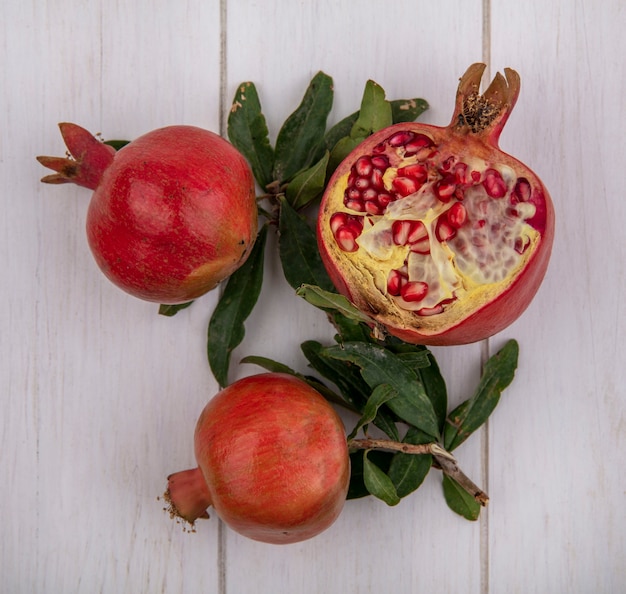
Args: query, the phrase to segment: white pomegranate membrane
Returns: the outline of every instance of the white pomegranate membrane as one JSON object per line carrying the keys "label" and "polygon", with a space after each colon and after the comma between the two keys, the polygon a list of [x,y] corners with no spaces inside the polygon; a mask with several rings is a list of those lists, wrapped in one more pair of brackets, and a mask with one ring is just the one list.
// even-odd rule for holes
{"label": "white pomegranate membrane", "polygon": [[527,178],[517,178],[512,168],[490,164],[481,159],[467,159],[462,161],[453,155],[440,152],[433,139],[425,134],[398,130],[374,148],[373,154],[360,156],[345,176],[344,209],[333,214],[329,223],[338,247],[345,252],[359,252],[359,266],[367,268],[380,292],[390,296],[400,308],[425,316],[441,313],[445,306],[471,291],[489,284],[502,282],[521,266],[525,251],[540,236],[530,223],[537,209],[529,200],[531,192]]}

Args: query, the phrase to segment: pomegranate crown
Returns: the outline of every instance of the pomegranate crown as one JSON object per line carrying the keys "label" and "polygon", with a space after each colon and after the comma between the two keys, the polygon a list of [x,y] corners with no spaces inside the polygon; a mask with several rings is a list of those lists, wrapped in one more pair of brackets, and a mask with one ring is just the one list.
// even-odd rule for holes
{"label": "pomegranate crown", "polygon": [[57,172],[41,178],[41,182],[53,184],[73,183],[80,186],[95,190],[104,172],[114,159],[115,149],[103,143],[82,127],[71,123],[60,123],[59,127],[63,138],[71,156],[63,157],[37,156],[37,160],[44,166]]}
{"label": "pomegranate crown", "polygon": [[457,92],[454,114],[450,125],[459,133],[481,135],[487,136],[496,144],[503,128],[517,100],[520,90],[520,78],[517,72],[509,68],[504,69],[505,76],[498,72],[484,93],[480,94],[480,83],[486,67],[484,63],[475,63],[469,67],[460,80]]}

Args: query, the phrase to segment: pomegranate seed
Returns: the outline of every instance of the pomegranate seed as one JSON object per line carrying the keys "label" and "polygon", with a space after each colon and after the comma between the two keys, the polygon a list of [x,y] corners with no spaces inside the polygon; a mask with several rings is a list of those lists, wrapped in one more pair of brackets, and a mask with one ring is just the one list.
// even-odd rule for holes
{"label": "pomegranate seed", "polygon": [[[405,156],[411,156],[421,152],[425,149],[429,149],[433,146],[433,142],[430,138],[423,134],[416,134],[414,138],[405,144]],[[426,154],[419,156],[425,156],[430,151],[424,151]]]}
{"label": "pomegranate seed", "polygon": [[345,199],[352,200],[356,200],[361,198],[361,194],[359,190],[354,187],[350,187],[346,190],[345,195]]}
{"label": "pomegranate seed", "polygon": [[530,200],[532,191],[529,181],[525,178],[519,178],[517,181],[511,194],[511,203],[514,204],[521,202],[526,202]]}
{"label": "pomegranate seed", "polygon": [[358,246],[356,240],[357,235],[352,227],[346,225],[338,228],[334,235],[336,241],[340,248],[341,249],[346,252],[354,252],[358,250]]}
{"label": "pomegranate seed", "polygon": [[443,306],[440,304],[435,305],[437,306],[427,308],[423,308],[419,309],[416,313],[421,316],[425,317],[438,314],[443,313]]}
{"label": "pomegranate seed", "polygon": [[379,204],[383,207],[385,207],[391,202],[395,200],[395,198],[391,195],[387,193],[382,193],[378,195],[378,200]]}
{"label": "pomegranate seed", "polygon": [[363,156],[358,159],[354,165],[354,169],[357,175],[364,177],[370,176],[372,172],[372,162],[370,156]]}
{"label": "pomegranate seed", "polygon": [[363,190],[368,188],[370,185],[370,181],[368,178],[364,177],[358,177],[354,183],[354,187],[359,190]]}
{"label": "pomegranate seed", "polygon": [[455,158],[454,156],[451,156],[446,159],[443,162],[441,166],[441,171],[446,172],[449,170],[454,162]]}
{"label": "pomegranate seed", "polygon": [[378,190],[384,189],[383,175],[382,171],[378,169],[374,169],[371,176],[371,185]]}
{"label": "pomegranate seed", "polygon": [[401,131],[394,134],[387,139],[388,144],[393,147],[397,147],[406,145],[410,141],[414,138],[414,134],[409,131]]}
{"label": "pomegranate seed", "polygon": [[357,199],[352,199],[344,200],[344,204],[348,209],[359,212],[364,212],[365,208],[364,201],[359,198]]}
{"label": "pomegranate seed", "polygon": [[405,197],[410,195],[416,192],[421,186],[420,182],[414,178],[408,177],[396,177],[392,182],[392,187],[400,196]]}
{"label": "pomegranate seed", "polygon": [[406,284],[408,279],[404,274],[397,270],[391,270],[388,276],[387,283],[387,289],[388,293],[394,296],[399,296],[401,293],[402,286]]}
{"label": "pomegranate seed", "polygon": [[397,172],[398,177],[411,177],[422,183],[426,181],[428,176],[428,172],[427,168],[423,164],[415,163],[398,169]]}
{"label": "pomegranate seed", "polygon": [[371,215],[380,215],[384,213],[384,209],[377,201],[371,200],[366,200],[364,203],[365,212]]}
{"label": "pomegranate seed", "polygon": [[455,192],[456,188],[456,184],[454,176],[450,174],[448,174],[434,184],[433,189],[436,195],[441,202],[446,203],[450,201]]}
{"label": "pomegranate seed", "polygon": [[427,283],[419,281],[409,281],[401,287],[401,295],[404,300],[410,302],[414,302],[421,301],[427,295],[429,287]]}
{"label": "pomegranate seed", "polygon": [[410,244],[410,251],[417,254],[426,255],[430,253],[430,245],[428,237],[424,238]]}
{"label": "pomegranate seed", "polygon": [[499,172],[494,169],[488,169],[485,173],[486,176],[483,185],[488,195],[493,198],[501,198],[505,196],[507,189],[506,183]]}
{"label": "pomegranate seed", "polygon": [[390,164],[388,158],[384,155],[376,155],[371,158],[372,165],[377,168],[383,171],[387,169]]}
{"label": "pomegranate seed", "polygon": [[440,216],[438,219],[435,231],[435,235],[440,242],[448,241],[453,238],[456,234],[457,230],[452,226],[444,216]]}
{"label": "pomegranate seed", "polygon": [[515,241],[514,248],[515,251],[520,254],[523,254],[530,245],[530,237],[517,237]]}
{"label": "pomegranate seed", "polygon": [[481,176],[480,172],[478,171],[473,170],[470,175],[474,183],[476,183],[476,184],[480,182]]}
{"label": "pomegranate seed", "polygon": [[385,142],[381,142],[373,148],[373,153],[376,154],[381,154],[385,152],[386,151],[386,147]]}
{"label": "pomegranate seed", "polygon": [[374,188],[371,187],[365,190],[364,190],[362,194],[362,198],[366,201],[376,200],[378,196],[378,191]]}
{"label": "pomegranate seed", "polygon": [[411,231],[411,226],[414,221],[406,220],[395,220],[392,226],[392,236],[393,242],[397,245],[407,245],[409,235]]}
{"label": "pomegranate seed", "polygon": [[467,213],[466,209],[462,203],[456,202],[447,212],[447,219],[450,225],[456,229],[461,228],[467,219]]}
{"label": "pomegranate seed", "polygon": [[352,187],[357,179],[357,175],[353,167],[347,179],[347,187]]}
{"label": "pomegranate seed", "polygon": [[428,238],[428,233],[424,224],[422,221],[410,221],[411,225],[407,240],[407,242],[412,244],[420,242]]}
{"label": "pomegranate seed", "polygon": [[332,215],[329,222],[332,232],[335,233],[339,227],[346,225],[349,215],[343,212],[337,212]]}
{"label": "pomegranate seed", "polygon": [[459,162],[455,165],[454,170],[454,174],[456,183],[465,185],[467,182],[467,164]]}

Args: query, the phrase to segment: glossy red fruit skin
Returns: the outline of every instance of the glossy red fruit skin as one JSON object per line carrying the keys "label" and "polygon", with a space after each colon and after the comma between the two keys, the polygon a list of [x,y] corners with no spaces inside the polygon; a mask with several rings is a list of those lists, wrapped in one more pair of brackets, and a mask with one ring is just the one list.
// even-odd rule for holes
{"label": "glossy red fruit skin", "polygon": [[190,126],[169,126],[143,135],[116,153],[112,164],[104,171],[89,205],[86,225],[88,242],[96,262],[107,277],[120,288],[141,299],[166,304],[180,303],[194,299],[209,291],[244,263],[257,234],[257,211],[252,173],[246,161],[230,143],[209,131]]}
{"label": "glossy red fruit skin", "polygon": [[242,379],[224,389],[209,402],[199,417],[194,438],[196,458],[210,494],[210,501],[220,518],[234,530],[252,539],[275,544],[287,544],[311,538],[329,527],[342,512],[349,484],[350,464],[344,427],[341,420],[331,405],[305,382],[286,374],[265,373]]}
{"label": "glossy red fruit skin", "polygon": [[[473,85],[482,74],[485,65],[475,64],[462,79],[457,96],[457,106],[451,122],[447,128],[419,123],[405,123],[397,124],[375,133],[352,151],[339,166],[329,181],[320,206],[317,229],[318,245],[322,260],[336,288],[363,312],[371,317],[382,330],[409,343],[439,346],[446,346],[472,343],[487,338],[508,327],[524,312],[537,292],[546,274],[554,237],[554,210],[549,193],[539,178],[523,163],[499,149],[498,139],[517,98],[519,83],[502,109],[500,114],[488,127],[473,135],[459,116],[462,112],[462,100],[470,85],[463,81],[471,74]],[[541,238],[532,255],[511,284],[494,298],[481,303],[468,304],[469,313],[457,322],[438,329],[427,325],[433,321],[415,316],[404,316],[378,306],[366,272],[361,276],[347,272],[330,241],[327,229],[328,221],[336,212],[332,205],[332,195],[360,156],[373,153],[375,147],[398,132],[404,131],[425,134],[434,139],[435,145],[453,144],[458,147],[461,158],[468,154],[488,161],[493,159],[524,174],[532,183],[535,190],[533,201],[537,209],[530,224],[539,232]]]}

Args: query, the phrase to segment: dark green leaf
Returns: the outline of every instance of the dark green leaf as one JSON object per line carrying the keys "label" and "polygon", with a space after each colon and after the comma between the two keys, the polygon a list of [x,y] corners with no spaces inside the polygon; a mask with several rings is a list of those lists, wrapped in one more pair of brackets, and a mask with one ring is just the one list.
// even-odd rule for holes
{"label": "dark green leaf", "polygon": [[283,199],[281,203],[279,223],[279,254],[285,278],[292,288],[297,289],[304,284],[315,285],[332,292],[334,287],[322,262],[318,249],[316,235],[307,222]]}
{"label": "dark green leaf", "polygon": [[309,340],[301,343],[301,349],[312,368],[328,380],[334,383],[340,391],[346,401],[351,404],[356,411],[361,411],[371,390],[362,378],[358,367],[349,362],[330,359],[321,355],[324,348],[318,341]]}
{"label": "dark green leaf", "polygon": [[280,182],[287,182],[297,173],[309,167],[319,152],[319,148],[323,141],[326,128],[326,121],[332,107],[333,99],[333,83],[332,78],[320,71],[312,79],[299,106],[287,119],[281,128],[276,141],[273,177]]}
{"label": "dark green leaf", "polygon": [[354,341],[371,342],[376,342],[373,335],[372,328],[366,323],[356,321],[348,316],[345,316],[337,311],[329,311],[327,313],[333,325],[339,333],[335,336],[335,340],[339,343]]}
{"label": "dark green leaf", "polygon": [[364,483],[369,493],[380,499],[391,506],[396,505],[401,501],[391,480],[387,474],[375,464],[368,459],[368,451],[364,449],[363,456],[363,475]]}
{"label": "dark green leaf", "polygon": [[446,384],[434,355],[429,351],[425,351],[431,365],[420,367],[417,372],[424,386],[426,393],[431,401],[437,417],[440,431],[443,432],[447,414],[447,389]]}
{"label": "dark green leaf", "polygon": [[[415,491],[422,483],[431,468],[432,462],[432,456],[428,454],[421,455],[407,454],[400,452],[394,455],[389,469],[388,474],[396,489],[398,496],[404,497]],[[428,443],[432,443],[432,438],[420,431],[411,427],[407,432],[402,442],[415,445]]]}
{"label": "dark green leaf", "polygon": [[475,392],[471,398],[463,403],[448,415],[444,431],[444,448],[450,452],[462,443],[477,429],[485,422],[496,406],[500,398],[501,393],[513,380],[518,361],[519,347],[515,340],[509,340],[499,352],[488,360],[484,367],[480,382]]}
{"label": "dark green leaf", "polygon": [[347,298],[335,292],[322,289],[318,286],[308,284],[304,284],[296,289],[296,294],[302,297],[309,303],[321,309],[335,311],[356,322],[371,322],[372,320],[351,304]]}
{"label": "dark green leaf", "polygon": [[329,129],[326,134],[324,140],[325,144],[324,145],[326,150],[331,151],[342,138],[350,136],[350,132],[359,116],[359,111],[357,111],[346,117]]}
{"label": "dark green leaf", "polygon": [[329,178],[339,165],[348,155],[355,148],[366,138],[364,137],[354,138],[347,136],[339,140],[335,145],[331,151],[327,172],[327,177]]}
{"label": "dark green leaf", "polygon": [[390,351],[382,347],[372,344],[356,342],[350,342],[340,346],[325,348],[324,355],[334,358],[351,361],[360,367],[363,378],[372,389],[381,384],[388,384],[396,390],[398,396],[385,405],[402,419],[436,439],[439,437],[438,422],[431,402],[426,394],[423,386],[414,371],[406,365]]}
{"label": "dark green leaf", "polygon": [[366,84],[363,95],[358,117],[353,126],[350,132],[350,137],[354,139],[362,139],[383,128],[390,126],[393,122],[391,105],[385,98],[385,92],[380,85],[370,79]]}
{"label": "dark green leaf", "polygon": [[165,316],[169,317],[173,316],[180,311],[192,305],[193,301],[189,301],[181,304],[176,304],[172,305],[166,304],[160,304],[158,313]]}
{"label": "dark green leaf", "polygon": [[[363,477],[363,453],[360,449],[350,453],[351,470],[349,487],[347,495],[347,499],[355,499],[369,496],[370,494],[365,485]],[[393,455],[389,452],[377,450],[369,451],[368,459],[385,472],[388,470]]]}
{"label": "dark green leaf", "polygon": [[324,191],[326,179],[326,170],[330,156],[330,152],[326,151],[321,159],[308,169],[299,174],[287,185],[286,192],[287,200],[296,211],[310,204],[320,196]]}
{"label": "dark green leaf", "polygon": [[274,159],[274,152],[269,141],[268,130],[255,86],[252,82],[244,82],[238,86],[228,119],[227,131],[230,142],[240,151],[249,162],[255,178],[263,190],[273,181],[272,174]]}
{"label": "dark green leaf", "polygon": [[391,100],[392,118],[394,123],[410,122],[414,121],[425,111],[429,108],[429,106],[426,100],[418,98],[412,99]]}
{"label": "dark green leaf", "polygon": [[229,279],[222,295],[214,311],[209,324],[207,346],[207,353],[211,369],[220,386],[226,386],[228,382],[228,372],[231,354],[235,347],[239,345],[243,339],[245,334],[244,322],[250,314],[256,303],[262,287],[264,252],[267,234],[267,224],[260,230],[251,253],[247,260]]}
{"label": "dark green leaf", "polygon": [[321,382],[315,378],[301,374],[284,364],[265,357],[252,355],[243,358],[240,363],[255,364],[273,373],[283,373],[291,375],[305,382],[323,395],[327,400],[341,405],[345,407],[345,401]]}
{"label": "dark green leaf", "polygon": [[370,423],[376,418],[379,408],[384,404],[396,396],[395,390],[386,384],[381,384],[373,390],[364,407],[362,415],[354,429],[348,436],[348,440],[353,439],[361,428]]}
{"label": "dark green leaf", "polygon": [[477,520],[480,514],[481,505],[477,502],[473,496],[462,488],[456,481],[444,474],[443,477],[443,490],[445,499],[450,509],[456,513],[469,520],[473,521]]}
{"label": "dark green leaf", "polygon": [[119,150],[131,142],[132,141],[126,140],[111,140],[107,141],[104,141],[104,144],[108,145],[114,148],[116,151]]}

